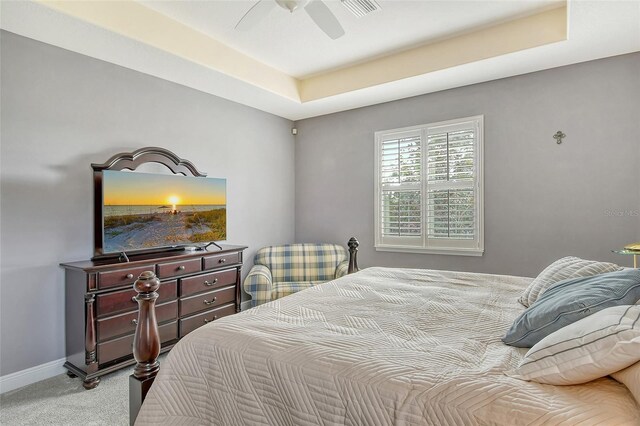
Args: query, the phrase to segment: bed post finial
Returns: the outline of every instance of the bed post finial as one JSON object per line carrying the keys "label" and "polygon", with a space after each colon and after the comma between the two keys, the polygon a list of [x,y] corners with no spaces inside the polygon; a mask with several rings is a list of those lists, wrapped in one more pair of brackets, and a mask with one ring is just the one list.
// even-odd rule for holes
{"label": "bed post finial", "polygon": [[133,425],[146,395],[153,381],[159,370],[159,363],[157,359],[160,351],[160,339],[155,310],[155,302],[159,295],[157,291],[160,286],[160,281],[152,271],[144,271],[132,286],[138,294],[133,299],[138,302],[139,309],[133,346],[133,354],[137,363],[129,380],[130,406],[130,424]]}
{"label": "bed post finial", "polygon": [[355,237],[351,237],[348,242],[349,254],[349,259],[348,274],[354,273],[359,271],[357,260],[357,253],[359,245],[358,241]]}

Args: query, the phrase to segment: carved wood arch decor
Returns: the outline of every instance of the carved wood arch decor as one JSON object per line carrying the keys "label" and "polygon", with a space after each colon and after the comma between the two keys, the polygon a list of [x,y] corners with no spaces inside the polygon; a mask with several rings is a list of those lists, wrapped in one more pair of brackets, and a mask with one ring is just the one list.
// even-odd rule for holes
{"label": "carved wood arch decor", "polygon": [[181,174],[185,176],[202,177],[206,177],[207,174],[198,170],[192,162],[181,158],[172,152],[166,149],[158,147],[144,147],[131,152],[125,152],[114,155],[104,163],[92,163],[91,166],[93,170],[94,182],[94,256],[92,260],[107,258],[117,258],[120,254],[104,254],[103,246],[104,242],[103,229],[103,171],[108,170],[122,171],[126,169],[134,171],[143,164],[152,163],[162,164],[175,174]]}
{"label": "carved wood arch decor", "polygon": [[197,177],[207,177],[206,173],[198,171],[194,164],[187,160],[179,157],[167,149],[156,147],[145,147],[129,153],[120,153],[113,156],[106,162],[101,164],[93,163],[92,166],[94,172],[106,170],[122,170],[126,169],[133,170],[146,163],[158,163],[167,167],[175,174],[191,175]]}

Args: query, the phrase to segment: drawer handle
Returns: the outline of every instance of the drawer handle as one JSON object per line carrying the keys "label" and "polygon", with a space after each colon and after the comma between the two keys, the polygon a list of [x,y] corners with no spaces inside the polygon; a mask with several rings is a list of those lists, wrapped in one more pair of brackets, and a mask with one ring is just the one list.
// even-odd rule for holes
{"label": "drawer handle", "polygon": [[177,269],[181,271],[185,270],[185,266],[183,265],[179,265]]}
{"label": "drawer handle", "polygon": [[127,280],[128,279],[132,279],[134,276],[134,275],[130,273],[126,275]]}
{"label": "drawer handle", "polygon": [[131,324],[136,325],[138,324],[138,320],[136,319],[132,319]]}
{"label": "drawer handle", "polygon": [[216,301],[217,297],[216,299],[215,295],[211,301],[207,301],[205,298],[203,301],[204,304],[209,305],[213,304]]}
{"label": "drawer handle", "polygon": [[216,277],[214,280],[210,282],[205,280],[204,283],[207,286],[212,286],[218,282],[218,280]]}
{"label": "drawer handle", "polygon": [[219,258],[219,263],[225,263],[226,261],[226,259],[224,258],[220,259]]}
{"label": "drawer handle", "polygon": [[132,296],[131,300],[133,301],[131,302],[137,303],[137,301],[136,296]]}
{"label": "drawer handle", "polygon": [[209,320],[206,318],[204,318],[204,322],[207,323],[211,322],[217,319],[217,317],[215,314],[212,319],[213,320]]}

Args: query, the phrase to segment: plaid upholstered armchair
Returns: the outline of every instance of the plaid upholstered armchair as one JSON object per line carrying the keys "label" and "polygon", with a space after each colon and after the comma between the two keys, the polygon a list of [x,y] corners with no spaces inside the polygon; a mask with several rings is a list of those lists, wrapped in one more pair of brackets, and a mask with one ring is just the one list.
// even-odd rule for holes
{"label": "plaid upholstered armchair", "polygon": [[244,284],[245,291],[252,296],[251,306],[254,307],[324,282],[329,281],[347,274],[348,268],[348,258],[347,251],[341,246],[333,244],[313,244],[305,243],[264,247],[257,251],[254,260],[254,265],[245,279]]}

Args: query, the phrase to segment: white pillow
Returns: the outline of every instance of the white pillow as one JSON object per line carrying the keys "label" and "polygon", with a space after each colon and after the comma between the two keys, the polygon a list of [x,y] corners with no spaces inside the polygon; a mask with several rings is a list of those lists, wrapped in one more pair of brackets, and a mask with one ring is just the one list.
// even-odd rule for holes
{"label": "white pillow", "polygon": [[566,279],[591,276],[623,269],[618,265],[611,263],[586,260],[575,257],[564,257],[554,262],[542,271],[530,284],[518,300],[522,304],[526,307],[530,306],[551,286],[556,283]]}
{"label": "white pillow", "polygon": [[627,368],[612,374],[611,375],[614,379],[621,383],[625,385],[633,395],[639,405],[640,403],[640,362],[638,362]]}
{"label": "white pillow", "polygon": [[631,365],[640,360],[640,305],[622,305],[604,309],[558,330],[547,336],[531,348],[516,369],[506,372],[506,375],[523,380],[555,385],[570,385],[584,383],[614,373]]}

